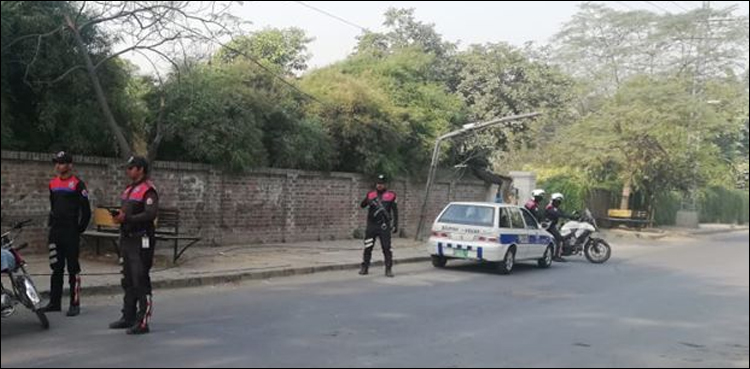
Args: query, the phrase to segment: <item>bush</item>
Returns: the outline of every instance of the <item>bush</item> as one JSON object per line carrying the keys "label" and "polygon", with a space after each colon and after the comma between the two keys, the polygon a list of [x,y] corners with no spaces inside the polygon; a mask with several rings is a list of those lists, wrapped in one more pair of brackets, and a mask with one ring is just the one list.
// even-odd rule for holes
{"label": "bush", "polygon": [[557,175],[540,181],[539,187],[544,189],[548,193],[548,198],[554,193],[561,193],[566,197],[562,207],[568,212],[579,211],[587,207],[586,202],[588,195],[588,188],[575,177],[562,174],[564,175]]}
{"label": "bush", "polygon": [[750,197],[747,192],[719,187],[710,187],[701,191],[700,198],[700,222],[705,223],[742,224],[746,224],[748,220],[748,204]]}
{"label": "bush", "polygon": [[655,211],[654,217],[655,225],[660,226],[673,226],[676,222],[676,213],[681,209],[682,195],[676,192],[668,192],[656,197],[656,202],[654,207]]}

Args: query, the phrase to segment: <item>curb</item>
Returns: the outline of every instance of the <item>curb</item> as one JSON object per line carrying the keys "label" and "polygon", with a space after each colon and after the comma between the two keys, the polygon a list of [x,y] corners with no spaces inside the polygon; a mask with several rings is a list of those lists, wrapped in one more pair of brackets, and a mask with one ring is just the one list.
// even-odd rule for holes
{"label": "curb", "polygon": [[739,227],[735,228],[719,230],[706,230],[702,231],[700,230],[693,232],[679,232],[673,233],[677,235],[688,236],[695,236],[712,235],[725,233],[729,233],[742,232],[750,230],[750,228],[746,227]]}
{"label": "curb", "polygon": [[[339,264],[310,267],[302,267],[260,271],[239,272],[206,276],[188,276],[183,278],[153,281],[151,286],[155,289],[175,289],[217,285],[237,282],[306,275],[328,272],[337,271],[355,270],[360,268],[361,263],[347,263],[345,264]],[[123,288],[119,285],[103,285],[101,286],[84,287],[82,293],[85,296],[90,296],[113,295],[121,293]],[[394,260],[394,265],[425,262],[430,261],[431,257],[414,257]],[[49,297],[49,291],[43,291],[39,294],[45,299]],[[372,264],[373,267],[383,266],[384,264],[381,260]],[[65,294],[69,293],[67,287],[64,292]]]}

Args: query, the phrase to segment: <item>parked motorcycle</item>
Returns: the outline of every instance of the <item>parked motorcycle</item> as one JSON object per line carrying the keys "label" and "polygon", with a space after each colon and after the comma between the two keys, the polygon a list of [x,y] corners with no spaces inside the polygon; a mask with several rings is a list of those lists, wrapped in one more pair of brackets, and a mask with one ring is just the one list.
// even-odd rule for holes
{"label": "parked motorcycle", "polygon": [[2,318],[7,318],[15,314],[17,305],[22,305],[30,310],[36,315],[44,329],[49,329],[49,322],[41,306],[41,299],[35,286],[26,268],[26,263],[20,253],[28,244],[15,245],[17,239],[24,227],[28,225],[32,221],[28,220],[14,225],[10,231],[3,234],[1,243],[3,251],[9,252],[12,257],[12,261],[8,270],[2,270],[2,275],[7,276],[10,281],[11,289],[7,289],[2,285]]}

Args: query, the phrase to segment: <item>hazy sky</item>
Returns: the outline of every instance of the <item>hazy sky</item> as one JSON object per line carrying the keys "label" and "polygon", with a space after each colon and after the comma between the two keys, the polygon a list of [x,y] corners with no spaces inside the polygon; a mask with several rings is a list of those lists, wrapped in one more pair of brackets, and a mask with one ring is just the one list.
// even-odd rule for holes
{"label": "hazy sky", "polygon": [[[462,45],[477,43],[504,41],[519,45],[529,41],[546,43],[577,10],[580,1],[526,1],[522,2],[510,1],[499,2],[457,1],[430,2],[404,1],[351,1],[347,2],[319,1],[306,1],[305,3],[373,31],[382,30],[383,14],[389,7],[415,8],[418,20],[435,24],[438,31],[448,40],[460,40]],[[309,46],[313,56],[311,66],[321,66],[345,58],[352,50],[361,31],[355,27],[310,9],[294,1],[269,2],[261,1],[246,1],[236,14],[253,23],[252,29],[257,30],[266,27],[288,27],[295,26],[305,30],[316,40]],[[616,9],[626,10],[630,7],[663,13],[659,6],[671,12],[681,12],[685,9],[701,7],[701,1],[627,1],[604,1]],[[748,1],[711,1],[712,6],[721,7],[736,4],[740,7],[737,14],[748,15]]]}
{"label": "hazy sky", "polygon": [[[423,22],[434,23],[437,29],[447,40],[460,41],[463,46],[476,43],[505,41],[518,46],[528,41],[545,44],[560,29],[561,25],[572,17],[581,1],[506,1],[500,2],[458,1],[427,2],[409,1],[308,1],[304,2],[288,1],[246,1],[235,9],[235,15],[251,23],[250,30],[254,31],[269,27],[300,27],[315,39],[309,47],[312,56],[310,67],[320,67],[342,59],[351,53],[356,43],[356,37],[363,32],[357,26],[374,31],[382,30],[383,14],[389,7],[406,8],[415,8],[417,18]],[[702,1],[602,1],[619,10],[644,9],[660,13],[669,12],[681,12],[685,9],[693,9],[701,6]],[[739,6],[737,14],[748,15],[748,1],[711,1],[713,7]],[[140,60],[132,55],[126,55],[145,71],[154,69],[144,60]],[[305,6],[304,3],[357,25],[351,25]]]}

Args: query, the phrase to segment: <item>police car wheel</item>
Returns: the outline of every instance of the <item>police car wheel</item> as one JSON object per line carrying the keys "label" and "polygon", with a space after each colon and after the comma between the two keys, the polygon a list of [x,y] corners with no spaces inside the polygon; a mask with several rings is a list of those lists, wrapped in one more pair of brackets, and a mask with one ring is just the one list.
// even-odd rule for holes
{"label": "police car wheel", "polygon": [[448,258],[435,255],[431,256],[432,265],[437,268],[445,268],[447,264],[447,259]]}
{"label": "police car wheel", "polygon": [[552,265],[554,252],[554,247],[553,245],[549,245],[546,250],[544,256],[540,259],[538,261],[538,266],[543,269],[547,269],[548,268]]}
{"label": "police car wheel", "polygon": [[511,273],[515,264],[515,249],[509,249],[506,254],[503,261],[498,264],[498,270],[501,275],[507,275]]}

